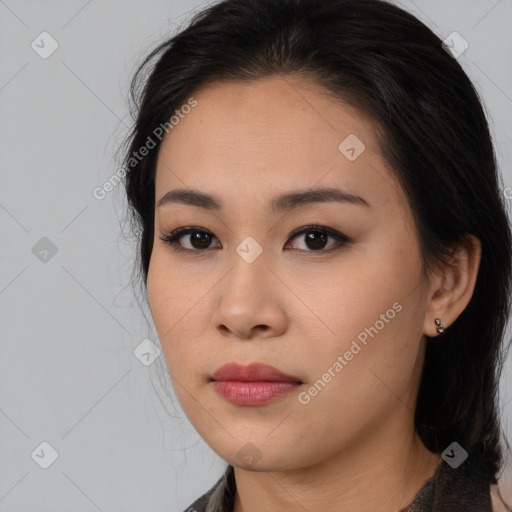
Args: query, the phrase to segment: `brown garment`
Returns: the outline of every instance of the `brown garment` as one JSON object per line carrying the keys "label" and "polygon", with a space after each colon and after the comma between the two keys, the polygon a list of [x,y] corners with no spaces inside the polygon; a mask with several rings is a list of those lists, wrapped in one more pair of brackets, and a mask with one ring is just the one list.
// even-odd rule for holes
{"label": "brown garment", "polygon": [[[429,478],[410,504],[404,509],[396,512],[492,512],[490,489],[491,482],[469,464],[463,464],[456,469],[451,468],[443,459],[433,476]],[[233,467],[229,465],[225,473],[214,486],[183,512],[233,512],[233,505],[236,486]],[[508,512],[512,512],[509,508]]]}

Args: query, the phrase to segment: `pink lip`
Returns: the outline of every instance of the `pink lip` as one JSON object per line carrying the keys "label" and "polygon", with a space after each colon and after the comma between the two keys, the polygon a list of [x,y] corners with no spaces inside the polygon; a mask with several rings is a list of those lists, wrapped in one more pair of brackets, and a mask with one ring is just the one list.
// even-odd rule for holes
{"label": "pink lip", "polygon": [[261,405],[286,395],[293,391],[303,383],[299,379],[286,374],[271,366],[259,363],[253,363],[247,366],[242,366],[236,363],[229,363],[219,368],[212,376],[212,384],[217,392],[227,400],[238,405]]}

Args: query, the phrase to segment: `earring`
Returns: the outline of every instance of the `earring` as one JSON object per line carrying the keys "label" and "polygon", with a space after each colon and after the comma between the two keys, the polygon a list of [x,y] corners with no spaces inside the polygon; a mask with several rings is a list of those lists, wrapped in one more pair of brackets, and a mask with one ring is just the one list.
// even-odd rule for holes
{"label": "earring", "polygon": [[438,318],[436,318],[435,321],[435,323],[437,327],[437,333],[440,334],[444,332],[444,328],[442,324],[440,319]]}

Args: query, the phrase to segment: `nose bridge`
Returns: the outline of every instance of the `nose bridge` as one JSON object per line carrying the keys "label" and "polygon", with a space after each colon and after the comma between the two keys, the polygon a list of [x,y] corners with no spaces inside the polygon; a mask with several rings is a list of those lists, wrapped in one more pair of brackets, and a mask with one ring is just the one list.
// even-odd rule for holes
{"label": "nose bridge", "polygon": [[[230,235],[229,254],[226,255],[230,269],[229,275],[225,277],[236,287],[243,286],[252,286],[254,294],[267,283],[269,278],[265,273],[271,273],[268,267],[271,266],[272,239],[275,235],[275,220],[269,214],[262,204],[261,198],[255,197],[254,192],[246,190],[237,197],[236,205],[232,205],[228,213],[230,219],[236,219],[236,222],[229,222]],[[245,296],[246,290],[231,289],[230,294]]]}
{"label": "nose bridge", "polygon": [[236,245],[231,256],[232,269],[229,281],[236,287],[242,288],[242,295],[252,291],[243,288],[253,287],[252,293],[257,293],[266,280],[264,274],[267,270],[268,258],[267,258],[269,250],[264,248],[255,238],[249,235],[242,239],[240,243]]}
{"label": "nose bridge", "polygon": [[214,321],[218,325],[222,324],[232,330],[241,332],[250,329],[256,325],[260,325],[272,323],[268,315],[272,308],[268,302],[273,302],[271,290],[276,288],[268,281],[272,279],[268,264],[267,253],[259,243],[252,237],[245,237],[234,249],[230,255],[229,270],[224,283],[220,290]]}
{"label": "nose bridge", "polygon": [[287,316],[282,299],[277,293],[286,293],[278,284],[279,279],[271,268],[279,266],[277,257],[273,262],[272,237],[269,231],[265,232],[266,227],[255,227],[254,215],[251,219],[246,212],[238,223],[239,229],[232,232],[235,243],[230,246],[229,254],[226,254],[226,274],[217,291],[216,302],[212,318],[212,327],[225,337],[229,333],[239,339],[251,339],[253,335],[271,338],[281,334],[286,330]]}
{"label": "nose bridge", "polygon": [[266,252],[262,244],[257,239],[250,235],[247,235],[236,247],[235,253],[247,264],[251,265],[260,259],[260,265],[262,260],[267,258],[262,258],[262,254]]}

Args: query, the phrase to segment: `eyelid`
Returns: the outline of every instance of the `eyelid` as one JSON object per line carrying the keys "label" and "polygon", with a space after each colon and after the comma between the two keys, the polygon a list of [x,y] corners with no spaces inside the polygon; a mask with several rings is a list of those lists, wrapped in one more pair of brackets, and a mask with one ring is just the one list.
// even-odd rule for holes
{"label": "eyelid", "polygon": [[333,252],[346,244],[351,242],[351,239],[343,233],[328,227],[316,223],[308,225],[295,229],[289,236],[286,245],[295,238],[308,232],[320,232],[336,240],[337,243],[333,244],[329,249],[321,249],[316,251],[310,250],[309,251],[298,249],[293,250],[304,252],[308,254],[327,254]]}
{"label": "eyelid", "polygon": [[[308,225],[302,226],[294,230],[289,236],[286,242],[285,247],[293,239],[308,232],[320,232],[326,234],[327,236],[335,239],[336,243],[331,245],[331,247],[327,249],[312,250],[296,249],[291,250],[310,255],[325,255],[336,251],[353,241],[346,235],[340,231],[315,223]],[[210,230],[196,226],[183,226],[172,231],[166,235],[162,233],[163,237],[159,237],[163,242],[172,247],[175,252],[189,254],[196,256],[201,256],[217,248],[197,249],[187,249],[180,246],[178,242],[183,237],[192,233],[200,232],[201,233],[211,234],[213,238],[218,239]]]}
{"label": "eyelid", "polygon": [[197,232],[211,234],[213,238],[218,239],[212,232],[204,228],[193,226],[185,226],[173,230],[168,234],[161,237],[160,238],[163,242],[172,247],[173,250],[179,253],[183,253],[190,254],[194,256],[199,256],[204,254],[213,250],[213,248],[203,249],[188,249],[181,247],[178,243],[179,239],[189,234]]}

